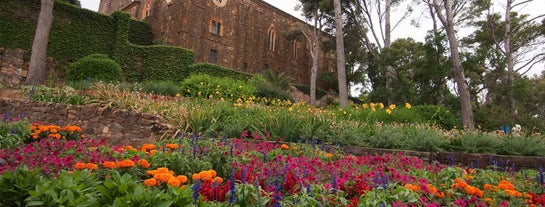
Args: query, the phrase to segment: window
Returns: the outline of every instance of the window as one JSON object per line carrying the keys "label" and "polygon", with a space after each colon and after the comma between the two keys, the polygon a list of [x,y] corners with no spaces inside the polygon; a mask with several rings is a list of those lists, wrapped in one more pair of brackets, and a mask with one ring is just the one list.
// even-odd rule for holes
{"label": "window", "polygon": [[221,26],[222,26],[221,22],[214,20],[212,20],[211,25],[210,32],[214,34],[219,36],[220,34],[221,36]]}
{"label": "window", "polygon": [[217,61],[218,51],[215,49],[211,49],[209,58],[209,62],[212,63],[216,63]]}
{"label": "window", "polygon": [[268,32],[268,49],[271,51],[275,51],[276,32],[275,31],[273,27],[271,27]]}
{"label": "window", "polygon": [[247,63],[243,63],[241,68],[243,71],[247,71],[248,67],[248,64]]}

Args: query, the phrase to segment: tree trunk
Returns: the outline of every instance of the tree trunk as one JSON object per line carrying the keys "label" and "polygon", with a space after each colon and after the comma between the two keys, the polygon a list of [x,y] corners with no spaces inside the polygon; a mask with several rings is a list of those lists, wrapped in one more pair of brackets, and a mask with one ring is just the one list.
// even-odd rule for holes
{"label": "tree trunk", "polygon": [[514,62],[513,55],[511,49],[511,38],[512,34],[511,27],[511,12],[512,0],[507,0],[506,10],[505,17],[505,32],[504,36],[505,40],[504,48],[507,62],[507,90],[508,88],[507,96],[508,104],[510,110],[513,115],[517,114],[516,102],[514,96],[513,87],[514,89]]}
{"label": "tree trunk", "polygon": [[[396,72],[394,67],[390,65],[386,65],[386,88],[388,92],[388,97],[387,101],[389,105],[393,104],[393,98],[394,84],[396,77]],[[391,25],[390,21],[391,17],[391,0],[385,0],[385,28],[384,35],[385,33],[384,44],[384,48],[389,48],[391,44]]]}
{"label": "tree trunk", "polygon": [[310,92],[310,104],[312,105],[316,105],[316,83],[318,67],[318,63],[320,46],[320,34],[318,30],[318,16],[317,7],[314,12],[314,22],[313,35],[314,47],[311,48],[312,52],[312,62],[313,64],[311,70]]}
{"label": "tree trunk", "polygon": [[48,40],[49,34],[53,19],[53,12],[54,0],[41,0],[41,6],[34,38],[32,48],[29,69],[25,84],[27,85],[44,84],[47,78],[47,67],[46,60]]}
{"label": "tree trunk", "polygon": [[341,107],[346,107],[348,104],[348,98],[347,85],[345,63],[344,41],[343,26],[341,11],[341,7],[340,0],[334,0],[335,20],[336,34],[335,32],[336,39],[337,61],[338,84],[339,90],[339,99]]}
{"label": "tree trunk", "polygon": [[453,62],[453,76],[457,86],[460,99],[462,119],[464,130],[474,130],[474,125],[472,108],[471,103],[471,97],[468,86],[465,79],[464,69],[460,57],[458,43],[455,33],[454,26],[454,18],[452,8],[452,0],[443,0],[445,15],[443,15],[439,3],[436,2],[439,0],[434,0],[433,5],[436,11],[438,17],[444,26],[446,31],[449,42],[452,64]]}

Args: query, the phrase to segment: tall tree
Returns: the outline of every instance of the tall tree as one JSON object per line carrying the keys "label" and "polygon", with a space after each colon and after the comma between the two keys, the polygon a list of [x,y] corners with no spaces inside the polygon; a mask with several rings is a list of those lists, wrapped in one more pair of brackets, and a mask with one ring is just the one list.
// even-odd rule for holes
{"label": "tall tree", "polygon": [[474,53],[489,68],[483,73],[484,87],[487,91],[485,103],[501,105],[506,108],[511,112],[511,116],[516,116],[519,110],[514,91],[516,87],[516,80],[523,80],[516,76],[524,75],[538,63],[545,61],[545,47],[542,43],[545,41],[544,24],[538,21],[545,21],[545,15],[538,15],[531,18],[529,15],[520,15],[512,10],[518,7],[527,6],[532,0],[525,1],[507,0],[504,8],[505,13],[494,13],[491,8],[483,20],[474,22],[476,29],[472,36],[464,40],[466,44],[475,45]]}
{"label": "tall tree", "polygon": [[[362,41],[366,42],[367,50],[374,53],[370,57],[378,61],[380,58],[380,53],[385,49],[389,47],[391,42],[391,34],[400,23],[413,11],[410,5],[392,27],[391,14],[392,8],[398,7],[404,0],[357,0],[353,2],[354,8],[351,12],[357,17],[351,17],[360,21],[362,29],[363,37]],[[395,68],[389,64],[381,66],[387,69],[383,72],[379,71],[380,67],[369,67],[368,75],[371,80],[372,86],[374,91],[383,91],[380,93],[393,94],[396,76]],[[387,96],[386,98],[388,103],[392,103],[393,101],[391,97]],[[370,38],[367,33],[371,36]]]}
{"label": "tall tree", "polygon": [[310,82],[310,105],[317,105],[316,96],[316,84],[320,53],[321,49],[321,35],[324,24],[323,20],[325,16],[324,12],[320,8],[323,1],[329,1],[327,0],[298,0],[301,2],[303,14],[307,19],[312,19],[313,23],[312,31],[308,31],[305,25],[299,25],[298,30],[304,35],[307,40],[308,44],[307,46],[310,52],[312,60],[312,64]]}
{"label": "tall tree", "polygon": [[50,30],[53,19],[53,12],[54,0],[41,0],[41,6],[34,38],[31,53],[29,69],[25,84],[29,85],[40,84],[44,84],[47,77],[47,67],[46,62],[47,48]]}
{"label": "tall tree", "polygon": [[468,85],[466,81],[462,61],[460,56],[458,40],[456,36],[455,23],[455,7],[453,1],[455,0],[423,0],[433,7],[436,15],[442,24],[446,32],[449,43],[450,54],[453,67],[452,69],[453,77],[456,83],[460,100],[463,126],[465,130],[474,130],[474,125],[471,96],[470,94]]}
{"label": "tall tree", "polygon": [[341,11],[341,5],[340,0],[334,0],[335,22],[335,26],[336,30],[335,34],[336,38],[337,63],[338,83],[339,91],[339,95],[340,105],[344,107],[348,105],[348,98],[347,85],[346,72],[345,65],[346,67],[344,44],[343,21]]}

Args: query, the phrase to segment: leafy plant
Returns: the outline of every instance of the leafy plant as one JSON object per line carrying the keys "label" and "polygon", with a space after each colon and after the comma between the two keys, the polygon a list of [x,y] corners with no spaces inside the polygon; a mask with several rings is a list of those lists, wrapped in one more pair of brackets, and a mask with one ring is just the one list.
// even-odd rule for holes
{"label": "leafy plant", "polygon": [[255,87],[252,85],[242,81],[229,78],[220,78],[214,77],[204,74],[200,74],[196,75],[192,75],[183,81],[181,86],[183,95],[188,97],[209,98],[223,99],[228,100],[247,99],[251,97],[255,94]]}
{"label": "leafy plant", "polygon": [[536,137],[504,137],[500,147],[498,147],[498,154],[510,155],[531,156],[545,156],[545,145],[544,141],[540,138]]}
{"label": "leafy plant", "polygon": [[96,189],[96,185],[99,183],[97,177],[86,170],[70,172],[66,171],[61,172],[56,179],[50,179],[37,183],[36,188],[33,190],[29,191],[30,196],[25,201],[27,206],[93,206],[97,202],[99,195],[98,191]]}
{"label": "leafy plant", "polygon": [[44,181],[44,179],[41,175],[41,170],[39,169],[30,170],[25,166],[23,165],[18,167],[11,171],[7,171],[0,174],[0,195],[3,199],[0,199],[0,206],[25,206],[26,204],[25,199],[30,196],[29,191],[34,190],[36,186]]}
{"label": "leafy plant", "polygon": [[30,132],[29,128],[30,124],[27,120],[19,120],[21,121],[9,122],[0,122],[0,148],[11,149],[21,144],[24,140],[30,136]]}
{"label": "leafy plant", "polygon": [[141,91],[146,93],[150,93],[158,95],[176,96],[178,94],[182,92],[180,85],[172,81],[148,81],[138,84],[138,85]]}

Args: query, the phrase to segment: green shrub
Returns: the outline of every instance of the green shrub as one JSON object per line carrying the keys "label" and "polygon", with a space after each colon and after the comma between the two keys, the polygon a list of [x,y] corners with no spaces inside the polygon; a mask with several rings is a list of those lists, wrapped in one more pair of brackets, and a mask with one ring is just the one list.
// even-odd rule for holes
{"label": "green shrub", "polygon": [[291,95],[286,91],[278,87],[265,83],[267,84],[261,84],[256,86],[257,92],[256,91],[256,96],[260,97],[264,97],[269,99],[273,99],[288,100],[292,102],[296,102],[295,101]]}
{"label": "green shrub", "polygon": [[[310,94],[310,87],[305,85],[303,85],[295,84],[294,86],[300,91],[305,94],[308,95]],[[320,99],[327,94],[327,92],[321,89],[317,88],[316,89],[316,99],[318,100]]]}
{"label": "green shrub", "polygon": [[336,93],[338,93],[338,78],[336,73],[335,72],[331,72],[327,71],[319,74],[318,79],[321,84],[322,85],[323,85],[325,90],[329,91],[333,91]]}
{"label": "green shrub", "polygon": [[122,81],[122,70],[120,66],[114,60],[110,59],[107,55],[103,54],[93,54],[81,59],[74,63],[70,65],[69,69],[67,73],[67,79],[70,81],[88,80],[89,79],[93,80],[110,81]]}
{"label": "green shrub", "polygon": [[394,149],[398,149],[405,148],[405,141],[407,140],[407,136],[403,133],[401,129],[394,127],[385,126],[381,127],[377,132],[377,133],[372,136],[371,135],[367,141],[368,146],[375,148]]}
{"label": "green shrub", "polygon": [[407,149],[417,151],[431,152],[435,152],[444,151],[443,146],[449,141],[443,137],[442,138],[442,134],[432,129],[421,127],[415,127],[410,131],[407,142]]}
{"label": "green shrub", "polygon": [[545,144],[541,138],[535,137],[505,137],[502,144],[498,149],[499,154],[509,155],[530,156],[545,156]]}
{"label": "green shrub", "polygon": [[449,130],[455,128],[461,129],[461,121],[457,118],[447,109],[443,107],[434,105],[417,105],[419,106],[414,106],[410,109],[415,111],[415,114],[419,115],[425,123],[439,125],[442,129]]}
{"label": "green shrub", "polygon": [[176,94],[181,93],[181,89],[180,85],[172,81],[149,81],[138,84],[139,87],[142,92],[150,93],[158,95],[176,96]]}
{"label": "green shrub", "polygon": [[30,136],[30,128],[29,130],[30,123],[26,120],[20,120],[22,121],[10,122],[0,122],[0,148],[6,149],[10,149],[15,147],[24,141],[28,137]]}
{"label": "green shrub", "polygon": [[501,144],[501,140],[497,137],[491,134],[484,133],[480,132],[466,132],[468,133],[463,133],[456,136],[455,138],[451,139],[446,148],[449,151],[458,152],[475,153],[479,153],[496,154]]}
{"label": "green shrub", "polygon": [[184,80],[181,85],[183,95],[189,97],[214,98],[218,99],[223,98],[227,100],[235,100],[239,98],[243,99],[252,97],[255,93],[255,87],[252,85],[240,80],[236,80],[231,78],[223,78],[213,77],[209,75],[205,74],[196,74],[198,75],[193,75]]}

